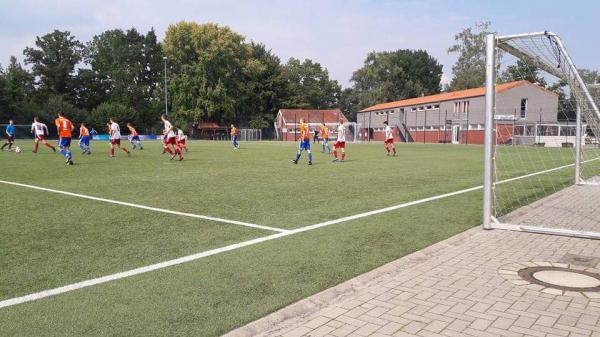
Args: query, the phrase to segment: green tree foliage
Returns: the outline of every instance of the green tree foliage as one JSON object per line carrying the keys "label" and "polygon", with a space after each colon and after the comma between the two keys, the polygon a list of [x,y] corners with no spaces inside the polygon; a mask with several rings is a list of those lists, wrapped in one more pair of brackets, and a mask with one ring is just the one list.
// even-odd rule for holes
{"label": "green tree foliage", "polygon": [[36,84],[39,88],[42,103],[48,95],[63,95],[74,102],[75,74],[75,68],[82,58],[83,46],[69,31],[64,31],[54,30],[54,31],[36,39],[35,48],[28,47],[24,49],[25,63],[32,66],[33,75],[40,79]]}
{"label": "green tree foliage", "polygon": [[100,132],[108,132],[106,125],[111,118],[124,127],[127,122],[130,122],[136,125],[138,125],[139,115],[133,108],[118,102],[104,102],[98,106],[91,112],[89,121],[88,122]]}
{"label": "green tree foliage", "polygon": [[333,108],[338,106],[341,93],[341,87],[336,80],[330,80],[328,71],[318,63],[306,58],[302,63],[299,59],[290,58],[283,68],[283,77],[287,86],[287,96],[282,104],[289,108],[311,108],[316,109]]}
{"label": "green tree foliage", "polygon": [[485,52],[486,46],[485,37],[490,31],[491,22],[481,22],[474,25],[476,26],[467,28],[455,35],[455,41],[457,42],[448,49],[448,54],[458,54],[458,59],[452,69],[453,77],[449,87],[450,91],[481,87],[485,85],[485,69],[486,57]]}
{"label": "green tree foliage", "polygon": [[[160,100],[160,96],[156,97],[162,73],[162,54],[160,45],[153,30],[150,30],[145,36],[133,28],[126,31],[118,29],[110,30],[94,37],[92,41],[87,45],[85,56],[86,62],[91,68],[80,70],[80,88],[81,104],[86,108],[91,110],[99,104],[106,101],[117,102],[130,106],[139,111],[148,111],[152,101]],[[153,112],[156,118],[157,112]]]}
{"label": "green tree foliage", "polygon": [[509,82],[522,80],[526,80],[532,83],[535,83],[541,86],[545,87],[548,85],[546,80],[540,73],[539,68],[527,60],[519,59],[516,64],[508,66],[505,70],[500,77],[500,82]]}
{"label": "green tree foliage", "polygon": [[238,98],[243,92],[244,69],[251,53],[251,46],[245,43],[242,35],[234,32],[228,27],[221,27],[215,24],[201,24],[186,22],[181,22],[168,27],[164,43],[164,51],[170,62],[170,79],[169,88],[172,110],[175,115],[179,114],[186,117],[189,122],[207,120],[222,122],[236,120],[239,112]]}
{"label": "green tree foliage", "polygon": [[378,103],[394,101],[411,97],[440,93],[441,87],[442,65],[424,50],[414,50],[402,49],[397,51],[375,52],[369,53],[362,68],[354,72],[351,81],[353,85],[353,92],[346,92],[345,104],[349,104],[364,108]]}

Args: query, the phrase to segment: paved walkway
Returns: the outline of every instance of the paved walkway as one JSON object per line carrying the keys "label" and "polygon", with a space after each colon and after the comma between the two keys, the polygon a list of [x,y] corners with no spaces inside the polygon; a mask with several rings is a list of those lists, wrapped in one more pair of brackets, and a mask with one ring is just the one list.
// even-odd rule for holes
{"label": "paved walkway", "polygon": [[[600,293],[578,293],[557,291],[543,292],[540,286],[514,280],[500,275],[517,263],[535,265],[531,262],[575,268],[598,272],[600,267],[600,241],[547,235],[475,228],[398,260],[347,282],[301,301],[228,334],[230,336],[548,336],[600,336]],[[569,218],[573,225],[584,222],[600,231],[600,215],[591,208],[587,215],[585,209]],[[554,195],[545,208],[542,203],[535,204],[535,211],[551,219],[552,212],[562,219],[562,210],[556,207],[558,200]],[[598,205],[599,199],[581,201]],[[575,192],[569,191],[564,197],[572,198]],[[520,212],[521,216],[527,218],[529,212]],[[511,218],[518,221],[518,213]],[[586,193],[590,190],[579,188]]]}

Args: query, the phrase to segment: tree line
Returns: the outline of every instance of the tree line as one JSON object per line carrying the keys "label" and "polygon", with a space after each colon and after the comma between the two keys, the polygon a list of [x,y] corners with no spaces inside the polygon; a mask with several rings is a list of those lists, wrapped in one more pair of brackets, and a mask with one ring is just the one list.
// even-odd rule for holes
{"label": "tree line", "polygon": [[[368,53],[362,67],[354,72],[348,88],[343,89],[337,81],[331,79],[327,69],[314,60],[291,58],[284,63],[264,44],[249,40],[227,27],[210,23],[181,22],[168,26],[163,42],[159,41],[154,30],[143,33],[133,28],[127,30],[115,29],[106,31],[85,42],[79,41],[71,32],[56,30],[37,38],[32,46],[23,50],[23,65],[13,56],[6,67],[0,66],[0,117],[2,121],[12,117],[18,123],[29,123],[35,115],[47,122],[52,121],[58,111],[66,112],[74,121],[84,121],[95,127],[102,127],[110,117],[122,122],[129,121],[149,132],[158,130],[158,116],[165,111],[165,69],[167,76],[167,106],[170,118],[186,130],[199,122],[235,123],[255,128],[270,128],[279,108],[341,108],[352,121],[358,111],[373,104],[438,93],[444,90],[457,90],[483,86],[485,79],[485,51],[484,38],[490,27],[490,22],[479,23],[458,33],[448,52],[458,54],[458,59],[452,70],[452,81],[443,89],[441,83],[442,65],[426,51],[405,49]],[[548,86],[531,64],[519,63],[506,69],[500,78],[507,81],[525,78]],[[551,89],[560,91],[564,84],[557,83]]]}

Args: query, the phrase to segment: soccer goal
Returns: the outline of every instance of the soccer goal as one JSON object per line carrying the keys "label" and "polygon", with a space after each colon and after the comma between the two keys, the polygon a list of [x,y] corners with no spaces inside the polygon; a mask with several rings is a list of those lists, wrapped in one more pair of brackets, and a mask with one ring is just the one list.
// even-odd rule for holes
{"label": "soccer goal", "polygon": [[[598,106],[600,95],[598,84],[598,76],[577,69],[560,37],[552,32],[540,32],[505,36],[487,35],[486,68],[486,96],[483,225],[484,229],[502,229],[600,239],[600,113]],[[496,88],[496,84],[521,81],[522,91],[502,92]]]}

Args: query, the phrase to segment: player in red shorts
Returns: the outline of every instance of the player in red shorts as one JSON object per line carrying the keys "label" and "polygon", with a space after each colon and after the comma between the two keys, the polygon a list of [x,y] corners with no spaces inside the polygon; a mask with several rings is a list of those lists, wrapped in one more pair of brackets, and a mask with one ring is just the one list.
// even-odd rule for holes
{"label": "player in red shorts", "polygon": [[186,144],[187,136],[186,136],[181,128],[178,128],[177,131],[177,143],[179,146],[181,148],[185,150],[185,152],[188,152],[188,148]]}
{"label": "player in red shorts", "polygon": [[341,162],[343,162],[344,162],[345,158],[345,149],[346,135],[346,131],[344,125],[343,126],[344,120],[340,119],[338,128],[337,129],[337,139],[335,144],[334,145],[334,152],[333,150],[334,158],[333,162],[340,162],[338,158],[338,149],[341,149]]}
{"label": "player in red shorts", "polygon": [[389,126],[387,121],[384,121],[385,127],[385,140],[384,144],[388,157],[390,154],[390,147],[394,156],[396,156],[396,148],[394,142],[394,136],[392,130],[393,129]]}
{"label": "player in red shorts", "polygon": [[110,118],[109,127],[110,150],[110,157],[115,157],[115,146],[122,150],[123,151],[129,156],[130,156],[130,151],[125,147],[121,147],[121,146],[120,142],[121,138],[120,128],[118,124],[111,119]]}
{"label": "player in red shorts", "polygon": [[56,148],[45,140],[45,136],[49,134],[48,128],[46,124],[39,122],[38,117],[34,117],[34,121],[31,127],[31,131],[35,136],[33,153],[37,153],[39,145],[39,141],[47,147],[50,148],[56,153]]}
{"label": "player in red shorts", "polygon": [[[171,155],[170,160],[173,160],[176,154],[179,158],[179,161],[183,160],[183,156],[182,156],[180,148],[177,142],[177,138],[172,125],[168,120],[166,115],[164,114],[160,116],[164,124],[163,137],[163,143],[165,151]],[[169,145],[173,145],[174,153],[169,146]]]}

